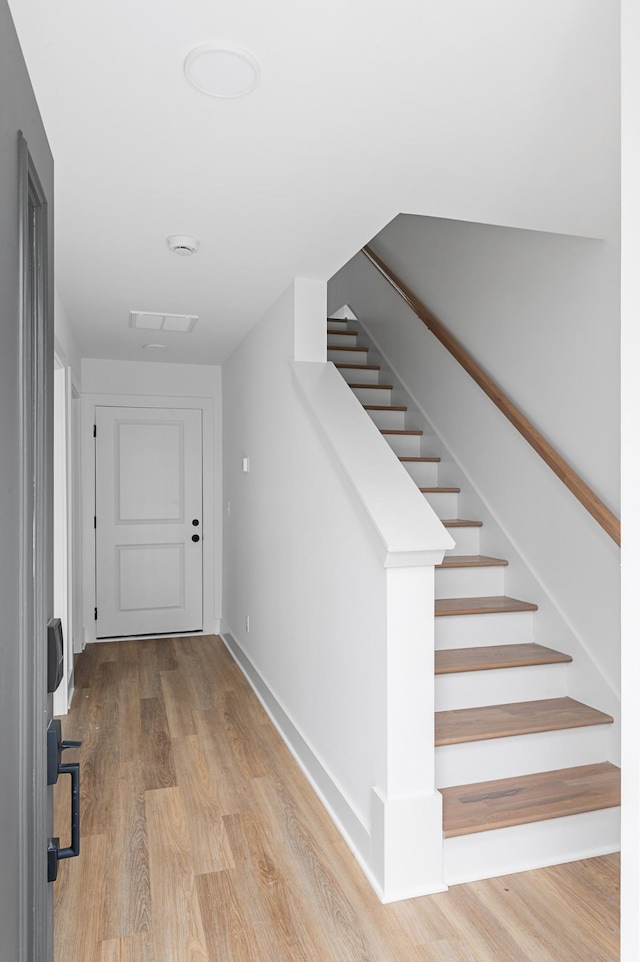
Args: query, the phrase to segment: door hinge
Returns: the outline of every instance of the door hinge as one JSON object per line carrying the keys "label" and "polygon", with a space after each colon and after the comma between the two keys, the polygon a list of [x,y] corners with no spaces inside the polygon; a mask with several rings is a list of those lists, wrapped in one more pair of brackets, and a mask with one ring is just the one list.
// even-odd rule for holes
{"label": "door hinge", "polygon": [[98,614],[98,610],[96,606],[94,609],[94,620],[97,620]]}
{"label": "door hinge", "polygon": [[95,438],[97,435],[97,428],[96,424],[94,424],[93,429],[93,437]]}
{"label": "door hinge", "polygon": [[94,514],[94,529],[98,528],[97,527],[97,518]]}

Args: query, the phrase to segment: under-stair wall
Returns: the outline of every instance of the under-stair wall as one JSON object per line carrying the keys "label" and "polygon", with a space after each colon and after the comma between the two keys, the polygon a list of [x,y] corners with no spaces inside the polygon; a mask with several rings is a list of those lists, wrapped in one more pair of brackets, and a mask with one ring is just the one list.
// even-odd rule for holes
{"label": "under-stair wall", "polygon": [[433,568],[452,541],[334,367],[312,357],[326,354],[326,304],[324,284],[296,280],[223,366],[224,448],[224,536],[223,637],[331,813],[382,900],[390,900],[442,890],[441,797],[435,790],[433,740]]}
{"label": "under-stair wall", "polygon": [[[565,646],[569,645],[578,669],[572,676],[577,695],[619,719],[619,550],[581,506],[361,254],[356,256],[329,284],[329,312],[348,303],[385,356],[397,384],[404,387],[452,460],[446,482],[476,491],[484,515],[494,519],[483,536],[483,552],[503,556],[506,537],[520,556],[508,568],[509,590],[517,596],[531,595],[533,577],[534,597],[545,599],[540,611]],[[566,332],[548,347],[552,351],[564,343],[567,399],[555,408],[557,420],[579,420],[582,408],[595,424],[590,444],[611,462],[599,473],[599,492],[603,497],[615,485],[617,440],[618,426],[611,394],[616,392],[617,373],[612,370],[617,347],[617,318],[610,288],[614,276],[615,256],[603,243],[599,248],[602,260],[613,259],[613,265],[598,262],[598,241],[576,243],[590,245],[591,271],[581,270],[580,283],[593,286],[586,298],[582,289],[573,307],[574,351]],[[511,350],[534,357],[539,354],[535,331],[530,323],[517,335],[518,315],[503,313],[494,325],[508,331]],[[469,249],[457,285],[469,284],[479,298],[489,299],[485,252],[474,267]],[[575,264],[580,260],[572,239],[533,235],[537,244],[558,242],[552,250],[553,259],[562,259],[562,249],[568,246],[567,272],[573,261],[573,273],[563,288],[566,300],[577,283]],[[598,342],[588,343],[589,331],[593,336],[594,320],[582,317],[590,297],[594,311],[609,309],[600,321],[609,326],[612,343],[605,352]],[[544,257],[535,259],[541,304],[554,287],[543,271]],[[445,281],[434,278],[442,316],[448,286],[455,301],[451,263]],[[549,385],[549,377],[540,366],[537,378],[540,392],[561,399],[563,385]],[[498,253],[506,258],[505,270],[509,268],[508,249],[525,232],[505,231],[506,239]],[[537,409],[537,426],[553,440],[560,429],[544,422],[544,404]],[[602,398],[600,421],[594,419],[595,402],[582,400],[594,393]],[[487,370],[500,385],[500,373],[483,357]],[[465,514],[474,510],[474,494],[466,494]],[[390,259],[389,249],[383,253],[402,278],[402,265]],[[602,359],[602,381],[595,377],[598,353]],[[566,324],[571,305],[563,302],[560,311]],[[498,244],[493,233],[485,239],[490,250]],[[478,244],[482,239],[480,225],[461,225],[475,229]],[[427,290],[417,290],[418,295],[431,307]],[[509,352],[503,351],[498,363],[508,364]],[[582,384],[578,367],[583,362],[586,382]],[[391,239],[393,223],[380,237]],[[519,402],[517,387],[511,380],[515,403]],[[495,264],[491,282],[500,283]],[[412,282],[416,288],[416,265],[414,256]],[[464,329],[454,331],[464,345]],[[544,336],[551,339],[552,328],[545,327]],[[612,760],[618,759],[615,736]],[[555,265],[554,278],[563,272]]]}

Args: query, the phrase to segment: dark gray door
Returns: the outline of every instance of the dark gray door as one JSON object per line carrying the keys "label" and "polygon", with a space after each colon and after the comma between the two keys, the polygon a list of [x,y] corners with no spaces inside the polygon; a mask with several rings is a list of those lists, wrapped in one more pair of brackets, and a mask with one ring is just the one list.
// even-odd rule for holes
{"label": "dark gray door", "polygon": [[46,689],[46,625],[52,613],[52,383],[53,359],[53,162],[6,1],[0,2],[0,637],[0,824],[2,828],[2,870],[0,874],[0,954],[4,962],[50,962],[53,958],[52,885],[47,882],[47,843],[52,831],[52,789],[46,787],[45,734],[53,703]]}

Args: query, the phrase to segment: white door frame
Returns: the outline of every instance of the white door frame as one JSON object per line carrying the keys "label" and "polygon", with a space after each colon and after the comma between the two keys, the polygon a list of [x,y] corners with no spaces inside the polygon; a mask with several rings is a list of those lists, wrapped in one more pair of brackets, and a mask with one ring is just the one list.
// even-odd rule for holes
{"label": "white door frame", "polygon": [[218,634],[220,629],[220,571],[217,559],[221,534],[216,523],[217,513],[216,508],[219,497],[215,467],[215,427],[213,398],[164,396],[93,394],[83,394],[81,427],[82,433],[83,546],[83,619],[86,643],[96,642],[96,626],[94,616],[96,601],[95,540],[94,522],[95,508],[95,466],[93,428],[96,406],[149,407],[184,409],[198,409],[202,411],[203,438],[203,529],[210,533],[203,543],[203,634]]}
{"label": "white door frame", "polygon": [[79,410],[80,394],[65,353],[56,337],[54,343],[54,553],[54,615],[62,620],[64,636],[64,669],[63,680],[54,694],[54,715],[65,714],[70,706],[74,689],[74,651],[83,649],[78,646],[78,637],[82,638],[81,595],[80,506],[81,500],[79,440]]}
{"label": "white door frame", "polygon": [[53,715],[63,715],[68,712],[69,704],[68,686],[71,640],[71,627],[69,621],[69,537],[68,492],[69,480],[67,468],[68,456],[68,421],[67,398],[68,371],[64,354],[56,340],[54,350],[54,515],[53,521],[54,527],[53,547],[54,553],[54,616],[61,619],[64,639],[63,678],[53,697]]}

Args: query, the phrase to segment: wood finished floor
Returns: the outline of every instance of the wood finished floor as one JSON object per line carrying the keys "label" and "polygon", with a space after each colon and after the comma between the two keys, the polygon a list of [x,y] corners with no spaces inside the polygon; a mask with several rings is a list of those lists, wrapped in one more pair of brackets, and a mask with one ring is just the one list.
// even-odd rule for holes
{"label": "wood finished floor", "polygon": [[[74,706],[63,722],[64,737],[83,739],[82,750],[65,752],[66,762],[80,757],[82,765],[81,857],[61,863],[55,890],[56,962],[428,962],[613,962],[618,959],[619,859],[611,856],[451,888],[448,893],[382,906],[219,638],[207,637],[92,644],[77,662]],[[68,777],[56,786],[56,833],[67,844]]]}

